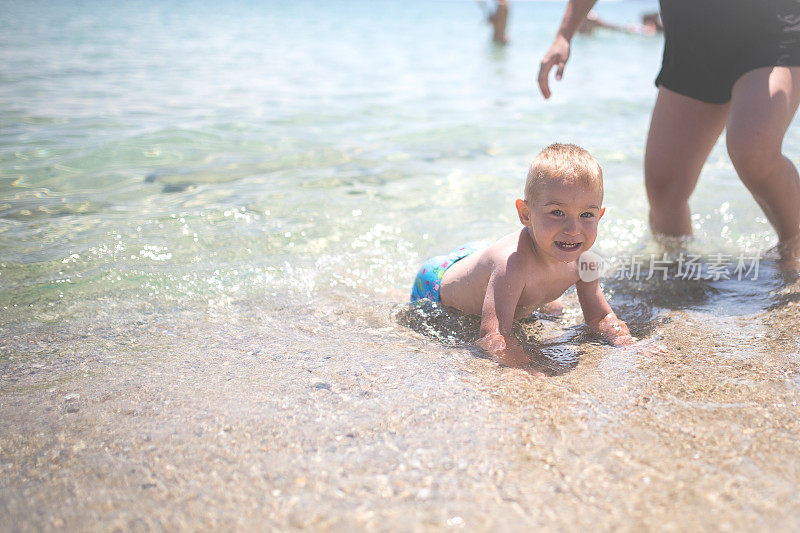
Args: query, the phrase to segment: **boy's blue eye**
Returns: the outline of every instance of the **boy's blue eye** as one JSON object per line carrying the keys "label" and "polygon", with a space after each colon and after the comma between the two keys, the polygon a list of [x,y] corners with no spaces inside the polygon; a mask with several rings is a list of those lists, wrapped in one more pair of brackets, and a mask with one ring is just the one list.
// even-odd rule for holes
{"label": "boy's blue eye", "polygon": [[588,218],[594,217],[594,214],[590,212],[585,212],[581,214],[581,217]]}
{"label": "boy's blue eye", "polygon": [[557,209],[556,209],[552,211],[551,210],[551,214],[557,216],[561,216],[564,214],[561,210]]}

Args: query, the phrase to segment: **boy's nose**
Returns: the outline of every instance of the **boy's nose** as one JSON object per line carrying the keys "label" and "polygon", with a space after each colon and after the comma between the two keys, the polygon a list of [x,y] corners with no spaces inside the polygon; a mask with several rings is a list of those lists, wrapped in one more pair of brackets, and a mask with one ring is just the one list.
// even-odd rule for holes
{"label": "boy's nose", "polygon": [[570,219],[565,222],[564,232],[571,235],[579,234],[579,226],[578,222],[573,219]]}

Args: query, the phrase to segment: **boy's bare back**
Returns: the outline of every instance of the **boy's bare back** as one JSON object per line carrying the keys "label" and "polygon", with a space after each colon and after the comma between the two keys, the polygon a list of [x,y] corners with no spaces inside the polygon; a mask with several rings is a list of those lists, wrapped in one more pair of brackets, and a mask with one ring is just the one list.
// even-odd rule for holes
{"label": "boy's bare back", "polygon": [[516,318],[522,318],[529,315],[541,306],[556,299],[579,280],[577,265],[573,263],[562,263],[562,267],[548,266],[537,257],[527,227],[505,236],[480,252],[475,253],[455,263],[446,271],[441,283],[440,293],[441,301],[444,305],[454,307],[470,314],[481,315],[488,285],[492,275],[501,271],[514,270],[516,274],[523,278],[524,285],[514,314]]}

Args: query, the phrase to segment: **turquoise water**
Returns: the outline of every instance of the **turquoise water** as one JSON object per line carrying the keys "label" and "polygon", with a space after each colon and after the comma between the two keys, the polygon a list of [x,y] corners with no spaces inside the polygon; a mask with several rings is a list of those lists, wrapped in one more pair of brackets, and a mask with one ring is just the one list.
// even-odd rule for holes
{"label": "turquoise water", "polygon": [[[565,296],[565,317],[521,320],[516,332],[547,379],[499,366],[473,349],[480,321],[431,305],[412,309],[405,301],[421,261],[471,241],[495,239],[519,227],[513,203],[520,196],[529,161],[553,141],[578,143],[594,153],[604,168],[606,199],[596,249],[609,260],[661,252],[649,234],[641,164],[662,46],[661,38],[604,33],[574,39],[572,60],[549,102],[537,94],[537,67],[557,28],[564,3],[511,1],[508,48],[494,48],[479,6],[473,1],[384,0],[198,1],[0,1],[0,530],[192,530],[434,531],[463,526],[467,531],[596,530],[796,530],[800,527],[798,290],[764,260],[757,279],[701,280],[602,278],[610,303],[643,342],[634,350],[616,349],[586,332],[574,292]],[[775,244],[771,228],[736,176],[721,141],[711,155],[692,201],[696,238],[692,253],[756,254]],[[618,23],[632,23],[656,1],[599,2],[598,15]],[[794,162],[800,154],[800,129],[793,123],[783,146]]]}
{"label": "turquoise water", "polygon": [[[365,302],[387,310],[408,287],[421,260],[469,241],[492,239],[518,227],[512,201],[520,195],[528,161],[553,140],[580,144],[595,154],[606,172],[606,210],[597,247],[604,255],[619,256],[651,249],[642,176],[643,149],[662,46],[661,38],[604,33],[574,39],[572,58],[550,101],[542,100],[535,83],[538,63],[554,34],[564,5],[550,2],[515,2],[512,7],[508,48],[492,47],[478,4],[465,1],[312,1],[274,2],[1,2],[0,37],[0,328],[4,336],[34,331],[55,334],[68,321],[108,320],[123,326],[142,317],[186,310],[230,320],[267,313],[288,321],[312,308],[357,314]],[[768,224],[734,173],[721,142],[711,156],[693,200],[698,251],[734,254],[766,250],[775,240]],[[617,23],[634,23],[641,13],[657,8],[653,0],[598,4],[598,14]],[[792,125],[784,143],[788,154],[800,154],[800,129]],[[703,303],[712,314],[731,304],[723,299]]]}

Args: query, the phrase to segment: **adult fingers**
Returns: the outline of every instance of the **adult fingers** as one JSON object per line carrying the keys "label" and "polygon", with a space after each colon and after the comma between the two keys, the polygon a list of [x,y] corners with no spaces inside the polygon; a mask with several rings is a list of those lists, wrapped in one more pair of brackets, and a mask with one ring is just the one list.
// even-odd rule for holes
{"label": "adult fingers", "polygon": [[541,92],[545,99],[549,98],[551,94],[549,87],[549,75],[554,63],[553,58],[545,58],[540,65],[540,68],[538,76],[538,84]]}
{"label": "adult fingers", "polygon": [[552,95],[549,87],[549,74],[553,67],[556,66],[555,80],[560,81],[562,78],[565,67],[566,61],[561,59],[561,57],[557,55],[552,55],[544,59],[540,65],[538,80],[539,87],[545,99],[549,98]]}

